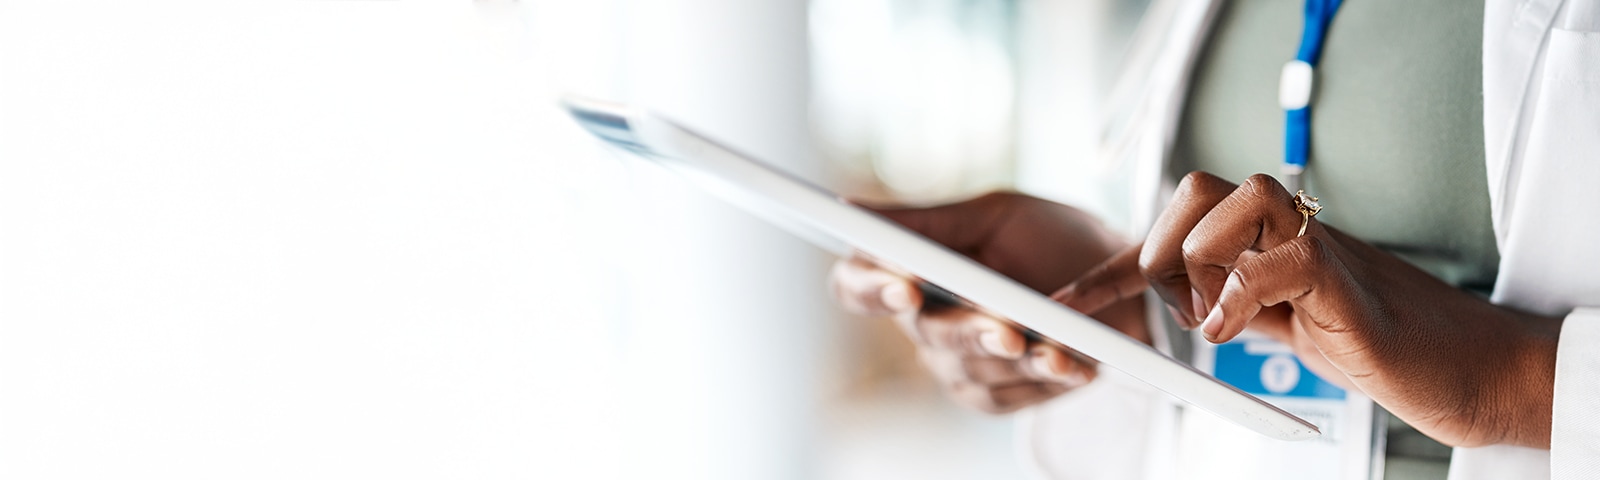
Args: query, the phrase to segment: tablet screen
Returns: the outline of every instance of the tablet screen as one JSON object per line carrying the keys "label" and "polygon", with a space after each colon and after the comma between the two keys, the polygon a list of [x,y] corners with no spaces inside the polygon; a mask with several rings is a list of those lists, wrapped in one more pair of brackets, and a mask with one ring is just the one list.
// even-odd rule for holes
{"label": "tablet screen", "polygon": [[910,276],[938,286],[946,295],[1017,324],[1041,337],[1101,361],[1101,368],[1114,368],[1202,409],[1267,436],[1285,440],[1304,440],[1321,435],[1316,426],[1174,359],[1087,316],[1074,311],[982,265],[870,211],[848,203],[834,193],[723,146],[669,120],[629,106],[568,97],[564,104],[581,125],[617,149],[670,169],[703,190],[837,254],[863,253]]}

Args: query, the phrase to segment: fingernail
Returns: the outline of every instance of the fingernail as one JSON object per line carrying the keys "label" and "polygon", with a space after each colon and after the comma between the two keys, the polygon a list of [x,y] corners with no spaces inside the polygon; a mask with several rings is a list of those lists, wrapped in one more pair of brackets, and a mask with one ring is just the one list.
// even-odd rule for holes
{"label": "fingernail", "polygon": [[1216,343],[1217,336],[1221,333],[1223,322],[1223,315],[1219,304],[1209,312],[1201,326],[1203,335],[1209,342]]}
{"label": "fingernail", "polygon": [[980,333],[978,340],[981,347],[993,355],[1005,358],[1016,358],[1020,356],[1020,352],[1008,347],[1003,340],[999,331],[990,329]]}
{"label": "fingernail", "polygon": [[910,297],[909,285],[903,281],[896,281],[884,287],[880,292],[880,300],[885,307],[895,312],[903,312],[911,310],[915,308]]}
{"label": "fingernail", "polygon": [[1191,288],[1192,300],[1192,313],[1197,316],[1201,314],[1201,312],[1206,312],[1207,310],[1204,302],[1204,298],[1198,290]]}
{"label": "fingernail", "polygon": [[1167,305],[1167,309],[1177,325],[1184,330],[1193,330],[1196,325],[1190,323],[1190,322],[1177,308]]}
{"label": "fingernail", "polygon": [[1074,298],[1077,292],[1077,288],[1075,284],[1072,284],[1059,290],[1052,295],[1052,298],[1057,301],[1065,304]]}
{"label": "fingernail", "polygon": [[1050,356],[1044,349],[1035,349],[1032,353],[1030,358],[1033,370],[1039,374],[1049,378],[1065,382],[1069,380],[1068,375],[1065,375],[1056,368],[1055,363],[1051,361]]}
{"label": "fingernail", "polygon": [[1007,352],[1001,340],[998,332],[990,330],[980,333],[978,340],[981,347],[990,353],[997,356],[1006,356]]}
{"label": "fingernail", "polygon": [[[1030,359],[1033,370],[1049,378],[1071,387],[1081,386],[1089,381],[1081,369],[1074,369],[1064,372],[1057,366],[1060,362],[1052,361],[1050,353],[1041,348],[1033,351]],[[1068,364],[1073,360],[1067,359]]]}
{"label": "fingernail", "polygon": [[1087,384],[1089,380],[1086,374],[1083,371],[1079,370],[1069,374],[1063,379],[1065,384],[1072,387],[1078,387]]}

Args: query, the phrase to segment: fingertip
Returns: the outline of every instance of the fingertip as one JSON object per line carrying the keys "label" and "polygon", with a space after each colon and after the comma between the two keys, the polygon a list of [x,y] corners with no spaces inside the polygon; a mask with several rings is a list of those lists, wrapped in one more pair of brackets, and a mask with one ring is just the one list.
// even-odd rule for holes
{"label": "fingertip", "polygon": [[997,321],[990,320],[984,324],[978,337],[978,343],[983,350],[992,355],[1009,359],[1019,359],[1025,354],[1026,346],[1026,338],[1019,332]]}
{"label": "fingertip", "polygon": [[1068,355],[1056,348],[1046,345],[1040,345],[1032,349],[1028,361],[1031,362],[1030,369],[1043,378],[1070,387],[1076,387],[1087,383],[1089,379],[1083,367],[1078,364]]}
{"label": "fingertip", "polygon": [[1199,316],[1208,311],[1204,298],[1198,289],[1191,287],[1190,291],[1192,311],[1198,326],[1204,324],[1204,319],[1198,318]]}
{"label": "fingertip", "polygon": [[1239,288],[1233,287],[1225,289],[1201,326],[1202,334],[1208,341],[1214,344],[1220,344],[1231,340],[1238,336],[1255,318],[1261,311],[1261,306],[1253,301],[1244,298],[1237,294]]}
{"label": "fingertip", "polygon": [[1079,290],[1078,282],[1074,282],[1059,289],[1051,294],[1051,298],[1062,303],[1066,303],[1076,298]]}
{"label": "fingertip", "polygon": [[1120,299],[1118,293],[1113,289],[1103,285],[1087,285],[1080,281],[1064,287],[1051,297],[1059,303],[1073,310],[1086,315],[1094,315],[1117,303]]}
{"label": "fingertip", "polygon": [[987,330],[979,334],[978,343],[983,350],[992,355],[1003,357],[1009,357],[1009,353],[1003,342],[1000,338],[1000,332],[992,330]]}
{"label": "fingertip", "polygon": [[1223,343],[1231,340],[1242,332],[1261,310],[1261,305],[1247,296],[1242,281],[1237,272],[1229,275],[1214,306],[1202,324],[1202,333],[1207,340],[1215,344]]}
{"label": "fingertip", "polygon": [[1170,305],[1166,305],[1169,314],[1174,320],[1178,327],[1183,330],[1190,331],[1194,330],[1198,325],[1189,322],[1188,318],[1178,309]]}
{"label": "fingertip", "polygon": [[1098,371],[1097,367],[1091,364],[1080,364],[1078,370],[1080,373],[1081,383],[1079,386],[1088,384],[1096,379],[1098,375]]}
{"label": "fingertip", "polygon": [[1207,315],[1200,326],[1201,332],[1205,339],[1213,344],[1222,343],[1226,339],[1220,339],[1223,330],[1224,316],[1222,309],[1222,304],[1219,302]]}
{"label": "fingertip", "polygon": [[1097,265],[1071,283],[1057,291],[1052,297],[1059,302],[1079,312],[1092,315],[1140,292],[1148,285],[1147,280],[1140,274],[1138,261],[1141,248],[1137,246],[1125,249]]}
{"label": "fingertip", "polygon": [[1196,310],[1192,291],[1186,286],[1182,289],[1173,288],[1171,298],[1164,298],[1169,311],[1178,325],[1185,330],[1197,330],[1201,326],[1206,310]]}
{"label": "fingertip", "polygon": [[1081,288],[1076,282],[1065,287],[1052,294],[1051,298],[1061,304],[1081,313],[1092,314],[1104,306],[1097,305],[1089,291]]}
{"label": "fingertip", "polygon": [[835,262],[829,278],[829,282],[834,296],[847,311],[862,315],[882,315],[888,313],[881,299],[884,286],[895,279],[869,260],[860,256],[853,256]]}
{"label": "fingertip", "polygon": [[878,299],[880,306],[892,313],[902,313],[914,311],[920,308],[920,293],[913,288],[909,281],[901,280],[895,280],[889,282],[879,290]]}
{"label": "fingertip", "polygon": [[1055,376],[1055,366],[1049,357],[1047,352],[1040,348],[1035,348],[1025,361],[1028,362],[1027,370],[1039,378],[1053,380]]}

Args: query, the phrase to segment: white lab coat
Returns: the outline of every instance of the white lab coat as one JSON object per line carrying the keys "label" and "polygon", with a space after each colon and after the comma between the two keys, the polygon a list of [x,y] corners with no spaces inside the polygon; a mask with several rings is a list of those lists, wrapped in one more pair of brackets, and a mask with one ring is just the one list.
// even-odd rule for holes
{"label": "white lab coat", "polygon": [[[1600,0],[1486,0],[1483,47],[1485,147],[1494,227],[1502,259],[1493,302],[1542,315],[1565,315],[1558,348],[1551,451],[1505,446],[1456,449],[1450,469],[1451,480],[1558,478],[1587,478],[1600,473],[1600,416],[1592,406],[1600,401],[1600,216],[1593,205],[1600,182]],[[1132,189],[1133,225],[1150,225],[1170,197],[1173,182],[1163,175],[1178,124],[1193,64],[1223,0],[1158,0],[1152,4],[1131,51],[1130,67],[1110,99],[1114,114],[1108,122],[1104,154],[1133,164],[1138,184]],[[1176,406],[1163,395],[1112,373],[1099,382],[1022,415],[1023,454],[1041,476],[1065,478],[1174,478]],[[1127,432],[1116,436],[1083,434],[1110,431]]]}

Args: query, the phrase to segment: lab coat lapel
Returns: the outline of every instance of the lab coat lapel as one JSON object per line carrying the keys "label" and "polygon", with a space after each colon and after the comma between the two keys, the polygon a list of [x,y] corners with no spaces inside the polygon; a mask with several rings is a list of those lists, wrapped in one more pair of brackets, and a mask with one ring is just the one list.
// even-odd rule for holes
{"label": "lab coat lapel", "polygon": [[1146,102],[1136,111],[1137,141],[1132,146],[1136,161],[1134,175],[1136,183],[1132,189],[1133,225],[1148,229],[1170,200],[1170,194],[1174,188],[1172,180],[1165,174],[1184,107],[1194,66],[1212,26],[1225,0],[1189,0],[1178,3],[1172,22],[1150,74],[1151,80]]}
{"label": "lab coat lapel", "polygon": [[1521,155],[1528,122],[1526,118],[1533,106],[1529,100],[1538,97],[1539,84],[1535,80],[1540,67],[1541,51],[1564,0],[1486,0],[1483,57],[1484,114],[1486,158],[1493,224],[1498,243],[1503,250],[1508,230],[1507,205],[1513,201],[1520,172]]}
{"label": "lab coat lapel", "polygon": [[[1513,9],[1511,0],[1491,0],[1485,13],[1503,16],[1486,17],[1485,58],[1485,132],[1491,191],[1501,260],[1494,298],[1495,302],[1546,315],[1564,314],[1577,307],[1591,306],[1600,295],[1600,280],[1591,268],[1600,264],[1600,251],[1592,246],[1594,232],[1600,231],[1600,217],[1587,213],[1586,201],[1593,196],[1593,180],[1600,177],[1600,162],[1593,161],[1594,152],[1600,151],[1600,114],[1593,109],[1600,104],[1600,52],[1600,32],[1586,32],[1557,25],[1559,11],[1565,9],[1582,17],[1592,14],[1598,0],[1533,0]],[[1590,27],[1588,18],[1567,19],[1568,26]],[[1489,35],[1496,29],[1503,29],[1501,36]]]}
{"label": "lab coat lapel", "polygon": [[[1584,203],[1593,196],[1593,180],[1600,177],[1600,162],[1591,161],[1600,148],[1600,114],[1593,109],[1600,101],[1600,85],[1591,80],[1600,77],[1600,33],[1586,33],[1598,0],[1487,0],[1485,11],[1483,76],[1486,161],[1495,232],[1501,255],[1499,274],[1492,300],[1498,304],[1545,315],[1562,315],[1584,307],[1593,307],[1600,296],[1600,280],[1591,268],[1600,264],[1600,252],[1593,248],[1594,232],[1600,232],[1600,218],[1588,213]],[[1591,399],[1562,399],[1563,379],[1558,372],[1552,443],[1556,451],[1507,446],[1456,449],[1449,472],[1452,480],[1503,478],[1548,478],[1555,472],[1591,474],[1594,461],[1583,447],[1587,424],[1562,418],[1563,403],[1582,402],[1578,411],[1586,412]],[[1561,350],[1591,348],[1580,339],[1570,339],[1563,329]],[[1556,24],[1565,9],[1569,18],[1565,29]]]}

